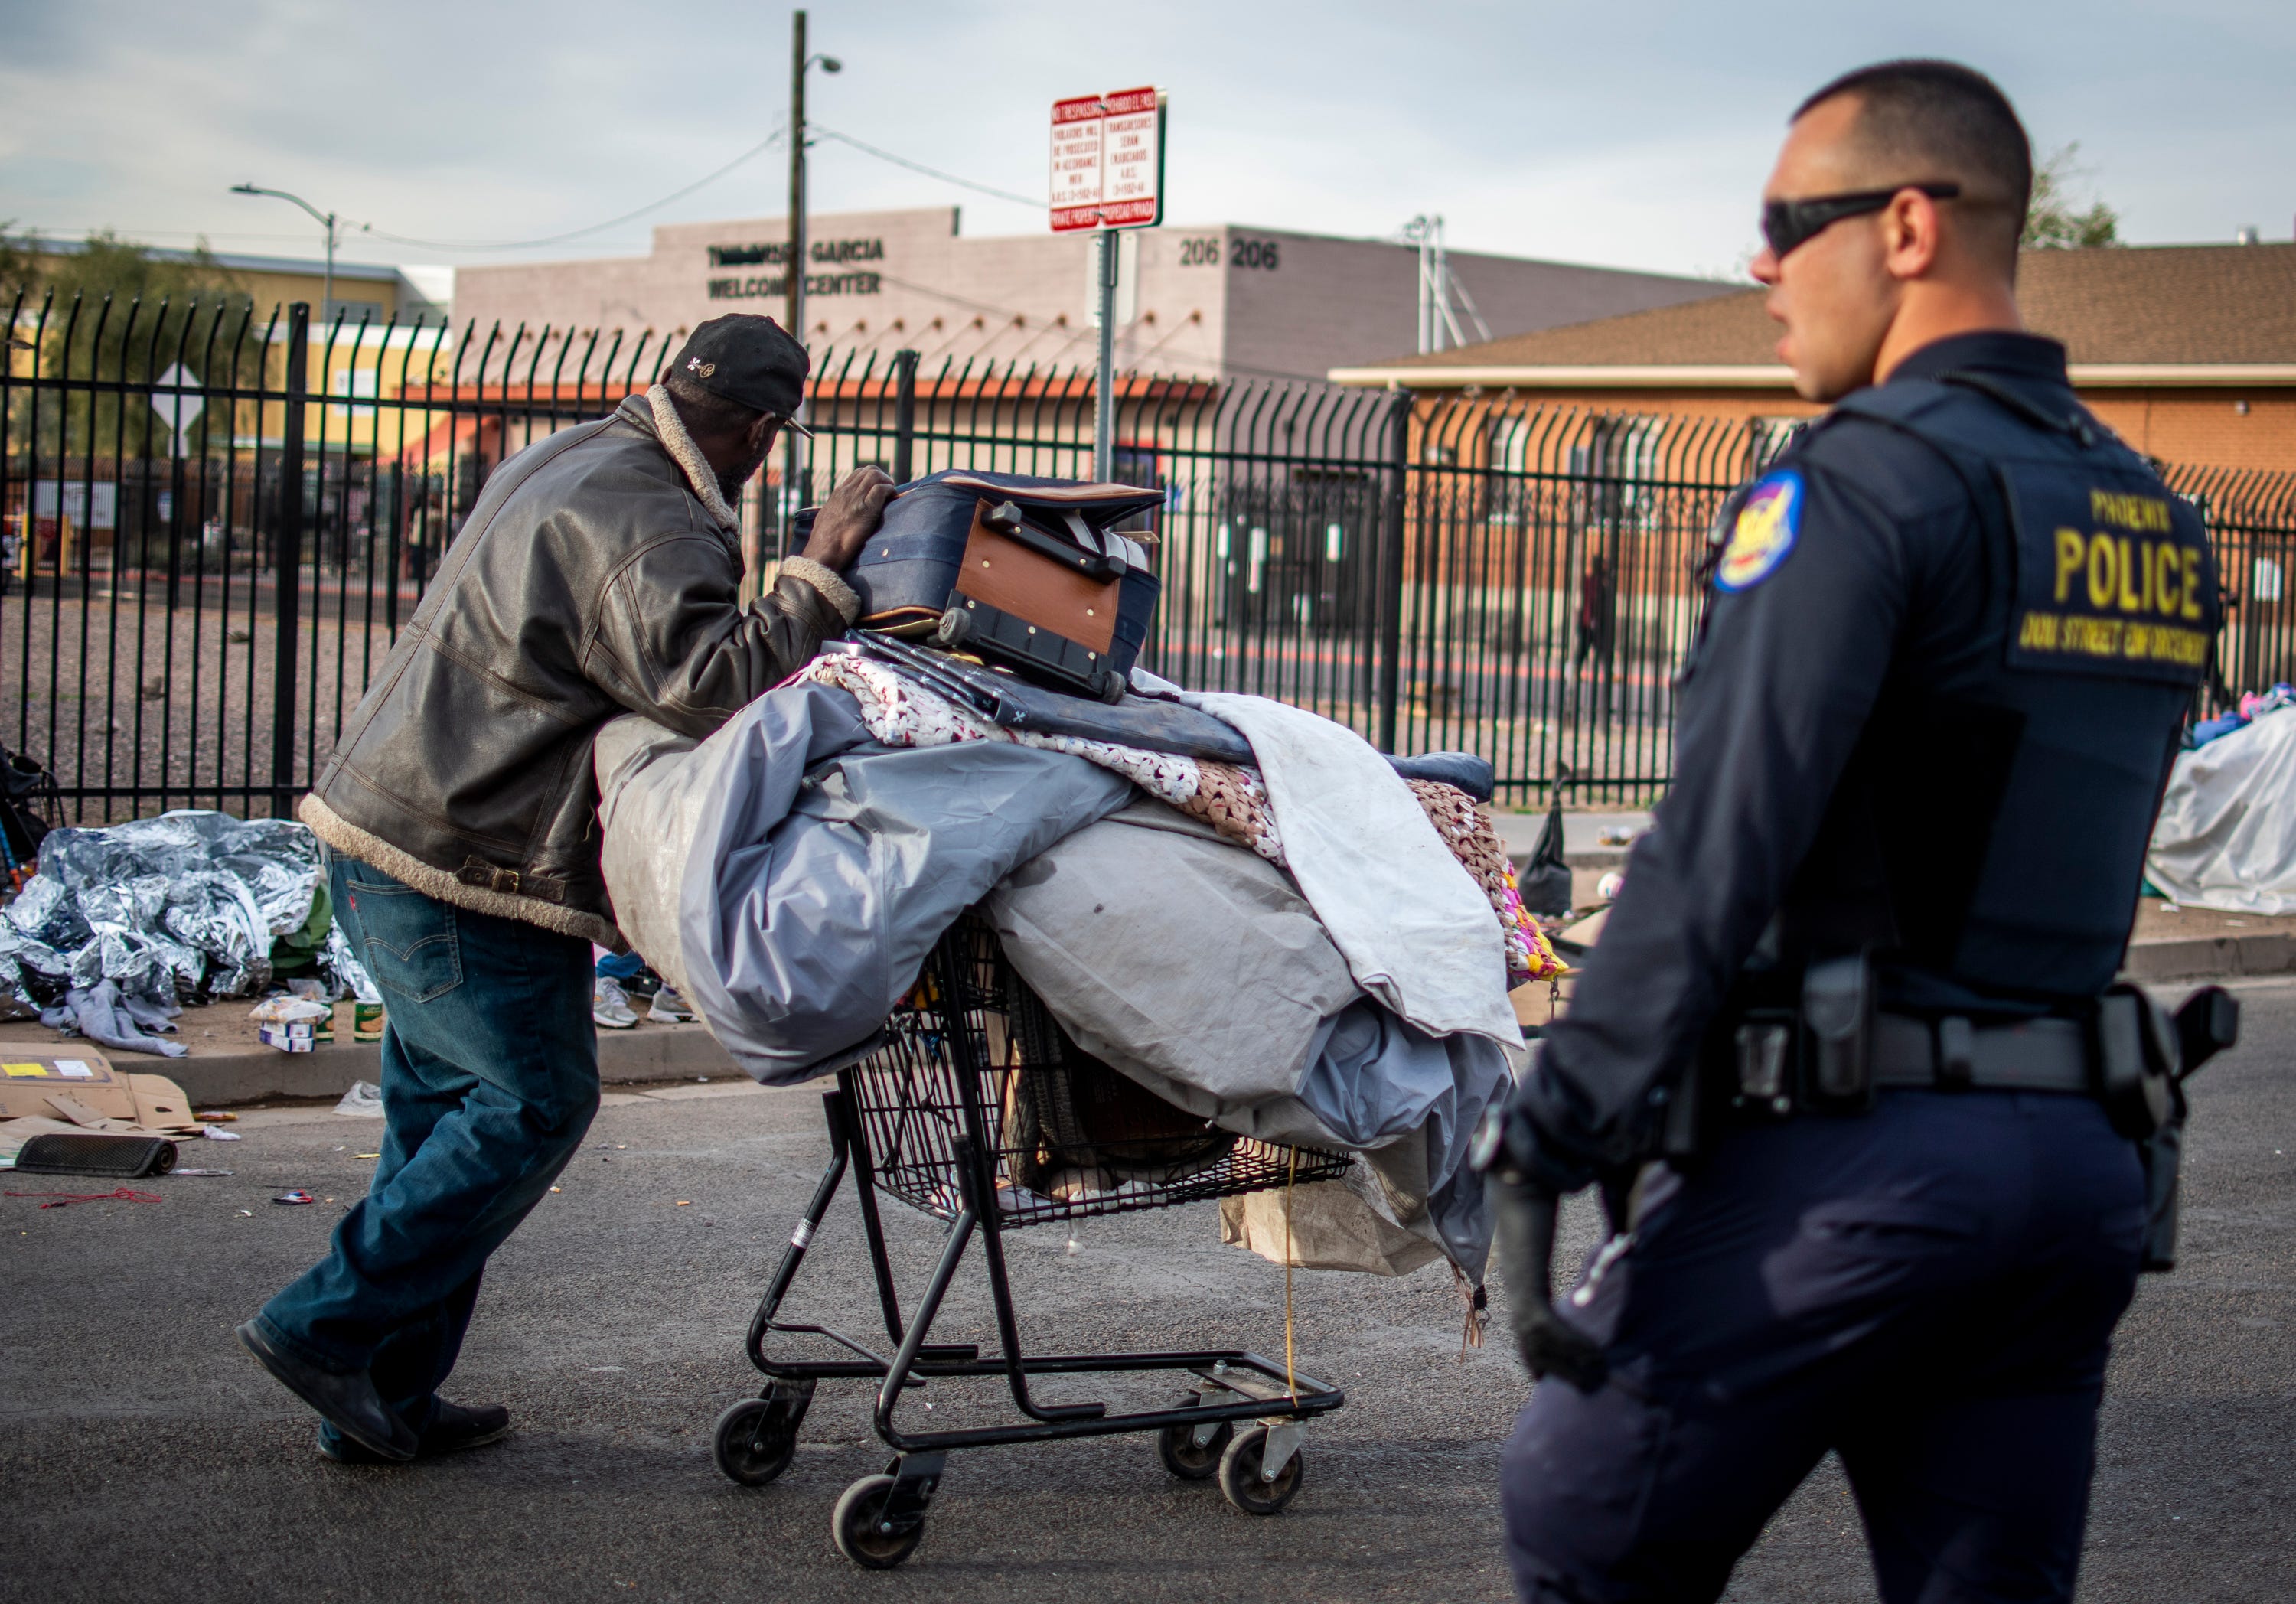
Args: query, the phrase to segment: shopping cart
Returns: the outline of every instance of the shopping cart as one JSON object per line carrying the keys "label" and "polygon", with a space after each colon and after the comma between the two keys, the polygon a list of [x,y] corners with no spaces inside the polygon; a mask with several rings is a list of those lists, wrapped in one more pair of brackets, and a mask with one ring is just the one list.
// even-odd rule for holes
{"label": "shopping cart", "polygon": [[[714,1443],[718,1467],[742,1485],[767,1484],[787,1469],[817,1381],[855,1378],[877,1382],[874,1429],[896,1454],[886,1472],[854,1482],[835,1505],[832,1537],[840,1552],[867,1568],[891,1568],[914,1550],[951,1450],[1152,1430],[1166,1469],[1185,1479],[1216,1478],[1231,1504],[1256,1516],[1279,1513],[1300,1485],[1303,1422],[1344,1404],[1341,1389],[1293,1371],[1288,1349],[1283,1361],[1242,1349],[1047,1355],[1024,1350],[1001,1239],[1014,1228],[1325,1182],[1347,1170],[1349,1155],[1235,1137],[1169,1107],[1079,1051],[1010,967],[988,926],[968,914],[936,945],[914,991],[886,1021],[882,1041],[824,1095],[832,1155],[752,1322],[746,1352],[769,1384],[720,1416]],[[891,1356],[827,1326],[779,1319],[782,1305],[847,1170],[851,1169]],[[1021,1421],[967,1429],[910,1430],[894,1419],[903,1392],[941,1378],[1004,1376]],[[1049,1404],[1032,1395],[1031,1378],[1140,1371],[1184,1371],[1188,1387],[1174,1406],[1115,1413],[1101,1402]],[[879,1190],[950,1226],[920,1303],[904,1318],[875,1196]],[[927,1339],[968,1246],[978,1236],[993,1305],[998,1351]],[[775,1336],[809,1337],[844,1351],[837,1357],[800,1361],[767,1351]]]}

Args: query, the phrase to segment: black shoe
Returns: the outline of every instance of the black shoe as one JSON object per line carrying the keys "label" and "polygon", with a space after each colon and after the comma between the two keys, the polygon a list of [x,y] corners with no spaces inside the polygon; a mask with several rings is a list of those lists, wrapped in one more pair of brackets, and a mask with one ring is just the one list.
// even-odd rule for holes
{"label": "black shoe", "polygon": [[[501,1405],[467,1407],[439,1400],[431,1422],[420,1435],[414,1458],[427,1459],[496,1442],[510,1430],[508,1410]],[[319,1452],[339,1463],[367,1465],[398,1461],[386,1460],[355,1440],[342,1436],[331,1436],[322,1430],[318,1442]]]}
{"label": "black shoe", "polygon": [[344,1434],[384,1460],[396,1463],[413,1460],[418,1448],[416,1436],[384,1405],[367,1371],[333,1372],[313,1366],[272,1345],[252,1320],[235,1330],[241,1344],[278,1380]]}

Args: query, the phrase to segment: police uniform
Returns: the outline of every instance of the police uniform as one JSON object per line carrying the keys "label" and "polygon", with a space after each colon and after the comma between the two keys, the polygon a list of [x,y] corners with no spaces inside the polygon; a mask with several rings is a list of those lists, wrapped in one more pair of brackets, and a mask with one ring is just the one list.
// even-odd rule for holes
{"label": "police uniform", "polygon": [[[1711,1599],[1769,1516],[1830,1449],[1841,1454],[1864,1516],[1885,1600],[2070,1598],[2081,1539],[2109,1335],[2132,1294],[2147,1210],[2138,1151],[2094,1096],[2095,1013],[2123,953],[2152,816],[2219,616],[2216,577],[2199,518],[2073,398],[2060,345],[2031,335],[1988,331],[1936,341],[1816,422],[1731,509],[1704,624],[1681,687],[1674,778],[1566,1015],[1552,1027],[1513,1113],[1542,1185],[1563,1191],[1599,1180],[1618,1226],[1559,1312],[1602,1344],[1610,1373],[1592,1392],[1553,1379],[1537,1388],[1505,1456],[1510,1561],[1526,1599]],[[1814,1032],[1813,978],[1847,963],[1868,1009],[1864,1081],[1832,1085]]]}

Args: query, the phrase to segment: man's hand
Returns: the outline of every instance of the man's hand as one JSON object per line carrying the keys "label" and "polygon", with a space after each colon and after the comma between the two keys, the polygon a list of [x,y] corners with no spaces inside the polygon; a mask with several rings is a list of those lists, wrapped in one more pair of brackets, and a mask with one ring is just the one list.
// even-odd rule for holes
{"label": "man's hand", "polygon": [[855,560],[865,541],[878,530],[886,504],[896,495],[894,482],[882,468],[872,463],[852,469],[836,487],[816,517],[801,556],[840,572]]}

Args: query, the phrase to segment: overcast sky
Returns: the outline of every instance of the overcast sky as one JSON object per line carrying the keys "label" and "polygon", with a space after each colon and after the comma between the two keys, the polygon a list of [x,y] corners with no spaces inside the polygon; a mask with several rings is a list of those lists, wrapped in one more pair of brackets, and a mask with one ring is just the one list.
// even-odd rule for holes
{"label": "overcast sky", "polygon": [[[1154,83],[1171,95],[1168,218],[1384,236],[1417,211],[1442,212],[1453,247],[1680,272],[1730,273],[1751,250],[1754,198],[1791,106],[1833,72],[1896,53],[1950,54],[1994,73],[2020,105],[2042,151],[2079,140],[2089,192],[2112,202],[2132,242],[2228,241],[2245,225],[2287,241],[2296,215],[2296,6],[2286,0],[1931,0],[1924,5],[1613,0],[1607,4],[1137,0],[1124,5],[1021,0],[830,0],[809,8],[814,48],[842,58],[844,72],[811,79],[809,114],[825,126],[980,184],[1040,197],[1048,103],[1058,96]],[[603,222],[684,188],[771,134],[787,113],[789,12],[725,0],[342,4],[340,0],[0,0],[0,220],[68,237],[103,225],[157,244],[316,255],[318,231],[284,203],[227,194],[236,181],[288,189],[379,231],[455,244],[530,240]],[[643,252],[652,223],[778,215],[785,199],[786,154],[776,148],[645,217],[545,250],[451,250],[350,234],[346,258],[453,265]],[[825,142],[813,152],[816,211],[962,202],[968,234],[1040,231],[1042,207],[991,199]]]}

